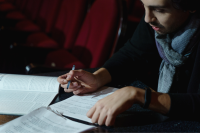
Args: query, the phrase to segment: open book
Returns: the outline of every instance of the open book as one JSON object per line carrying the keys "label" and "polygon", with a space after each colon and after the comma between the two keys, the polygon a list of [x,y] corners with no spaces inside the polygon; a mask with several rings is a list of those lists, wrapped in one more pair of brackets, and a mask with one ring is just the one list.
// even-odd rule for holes
{"label": "open book", "polygon": [[58,93],[59,85],[57,81],[57,77],[34,76],[26,75],[5,74],[0,74],[0,114],[1,114],[24,115],[40,107],[45,106],[47,107],[52,101]]}

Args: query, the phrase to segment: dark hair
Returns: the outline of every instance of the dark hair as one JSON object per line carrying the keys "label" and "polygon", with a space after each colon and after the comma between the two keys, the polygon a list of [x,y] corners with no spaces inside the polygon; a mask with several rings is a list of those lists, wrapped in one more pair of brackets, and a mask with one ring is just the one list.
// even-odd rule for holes
{"label": "dark hair", "polygon": [[187,11],[189,10],[190,11],[195,11],[199,12],[199,0],[172,0],[173,4],[175,8],[180,9]]}

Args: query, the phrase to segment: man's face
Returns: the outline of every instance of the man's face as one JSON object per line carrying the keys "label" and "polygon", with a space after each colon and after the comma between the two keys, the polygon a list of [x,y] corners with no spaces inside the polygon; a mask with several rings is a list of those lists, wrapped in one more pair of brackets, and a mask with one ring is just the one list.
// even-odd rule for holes
{"label": "man's face", "polygon": [[160,34],[166,34],[176,32],[186,21],[189,16],[189,12],[185,12],[181,10],[175,9],[172,4],[171,0],[142,0],[140,1],[144,4],[145,12],[145,22],[150,24],[155,31]]}

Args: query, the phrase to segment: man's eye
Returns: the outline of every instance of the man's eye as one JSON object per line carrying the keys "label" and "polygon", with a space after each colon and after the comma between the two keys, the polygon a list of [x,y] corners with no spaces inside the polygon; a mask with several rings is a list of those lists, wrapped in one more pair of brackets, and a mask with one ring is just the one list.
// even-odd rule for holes
{"label": "man's eye", "polygon": [[155,9],[156,12],[164,13],[165,11],[161,9]]}

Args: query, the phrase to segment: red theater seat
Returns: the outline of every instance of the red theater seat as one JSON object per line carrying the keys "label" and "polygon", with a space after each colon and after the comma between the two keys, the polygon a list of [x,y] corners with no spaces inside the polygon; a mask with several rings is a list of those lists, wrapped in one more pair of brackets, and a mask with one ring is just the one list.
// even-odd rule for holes
{"label": "red theater seat", "polygon": [[57,11],[60,6],[59,7],[60,3],[61,0],[50,0],[52,1],[47,0],[43,0],[41,4],[41,7],[39,3],[35,5],[37,5],[37,7],[33,7],[37,9],[39,4],[40,8],[39,13],[34,13],[32,19],[34,19],[35,20],[34,23],[30,20],[25,20],[20,22],[16,24],[15,29],[16,27],[16,30],[32,32],[34,32],[42,30],[46,32],[47,33],[49,33],[52,27],[52,25],[54,21]]}
{"label": "red theater seat", "polygon": [[27,46],[46,47],[54,48],[63,47],[63,44],[66,49],[71,49],[76,39],[81,26],[84,20],[86,12],[87,12],[88,0],[63,0],[59,9],[58,14],[58,16],[53,20],[56,20],[55,24],[52,28],[53,19],[48,11],[46,15],[45,13],[44,16],[48,16],[46,21],[48,21],[45,32],[50,32],[51,30],[51,38],[47,36],[44,32],[35,33],[30,35],[27,39],[27,43],[26,44]]}
{"label": "red theater seat", "polygon": [[6,0],[4,1],[11,3],[13,3],[17,0]]}
{"label": "red theater seat", "polygon": [[41,32],[37,32],[39,33],[34,33],[30,35],[27,39],[27,41],[25,45],[28,46],[36,47],[51,48],[58,48],[59,46],[57,42],[52,39],[51,39],[45,34]]}
{"label": "red theater seat", "polygon": [[0,0],[0,4],[1,3],[5,2],[5,0]]}
{"label": "red theater seat", "polygon": [[[27,5],[24,13],[29,20],[23,20],[17,23],[15,27],[16,30],[28,32],[33,32],[40,31],[40,28],[36,25],[31,22],[34,21],[36,18],[39,12],[41,4],[42,4],[43,0],[29,0],[29,1]],[[29,7],[31,8],[28,8]]]}
{"label": "red theater seat", "polygon": [[5,28],[6,29],[2,30],[2,36],[4,39],[3,41],[5,45],[8,44],[13,44],[14,42],[19,43],[24,43],[26,40],[27,36],[31,33],[40,31],[40,27],[34,24],[33,21],[36,21],[36,17],[37,17],[41,7],[41,5],[44,0],[28,0],[26,5],[23,11],[24,11],[24,15],[25,15],[27,19],[24,19],[20,21],[14,21],[14,23],[11,21],[13,20],[9,21],[8,22],[6,26],[6,21],[2,23],[5,24]]}
{"label": "red theater seat", "polygon": [[27,0],[17,0],[16,2],[16,6],[17,6],[19,10],[13,11],[6,14],[6,19],[21,20],[26,18],[24,14],[22,13],[27,3]]}
{"label": "red theater seat", "polygon": [[114,42],[115,39],[118,34],[119,27],[121,24],[120,12],[121,10],[120,6],[122,5],[120,0],[96,0],[93,4],[85,19],[77,38],[75,44],[73,45],[72,52],[70,53],[65,49],[55,51],[47,55],[46,62],[45,64],[49,66],[54,66],[60,68],[64,68],[71,69],[72,65],[75,64],[77,69],[82,68],[93,68],[102,66],[107,59],[109,58]]}
{"label": "red theater seat", "polygon": [[[43,1],[44,0],[22,0],[20,1],[21,5],[19,8],[22,12],[23,10],[23,15],[21,12],[17,11],[15,11],[8,13],[6,17],[10,19],[18,19],[22,21],[20,21],[16,24],[14,29],[16,30],[28,32],[32,32],[39,31],[39,30],[38,26],[32,25],[34,24],[30,21],[34,21],[36,18],[39,12],[40,6]],[[24,20],[21,20],[22,19]]]}
{"label": "red theater seat", "polygon": [[36,23],[41,29],[43,31],[47,33],[49,33],[50,32],[52,27],[56,20],[57,18],[59,8],[60,10],[60,5],[62,0],[44,0],[41,6],[40,12],[39,13],[37,17],[35,23],[36,21]]}
{"label": "red theater seat", "polygon": [[19,1],[22,1],[20,0],[0,0],[0,12],[7,12],[17,9],[17,7],[19,3]]}
{"label": "red theater seat", "polygon": [[[1,25],[3,26],[7,29],[13,29],[17,22],[19,22],[21,20],[27,19],[24,13],[22,13],[27,11],[25,10],[31,8],[32,4],[32,3],[32,0],[16,0],[15,4],[16,8],[16,10],[11,11],[4,13],[2,13],[1,18]],[[29,7],[28,4],[28,3],[31,3],[31,4],[29,4]]]}
{"label": "red theater seat", "polygon": [[35,32],[40,31],[40,28],[36,25],[33,23],[31,22],[33,21],[28,20],[25,20],[18,22],[15,27],[15,30],[23,31],[30,32]]}
{"label": "red theater seat", "polygon": [[7,3],[4,3],[0,4],[0,10],[1,12],[5,12],[13,10],[15,10],[15,6],[13,4],[9,3],[5,2]]}
{"label": "red theater seat", "polygon": [[19,3],[21,0],[15,0],[11,1],[5,0],[0,0],[0,12],[3,13],[3,12],[6,13],[11,11],[15,9],[17,9],[17,7]]}
{"label": "red theater seat", "polygon": [[21,20],[26,18],[21,12],[17,11],[14,11],[9,13],[6,15],[7,20],[8,19]]}

